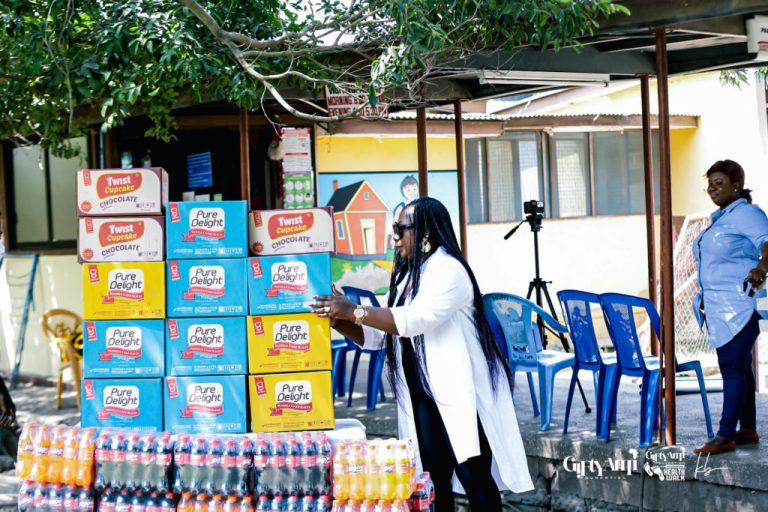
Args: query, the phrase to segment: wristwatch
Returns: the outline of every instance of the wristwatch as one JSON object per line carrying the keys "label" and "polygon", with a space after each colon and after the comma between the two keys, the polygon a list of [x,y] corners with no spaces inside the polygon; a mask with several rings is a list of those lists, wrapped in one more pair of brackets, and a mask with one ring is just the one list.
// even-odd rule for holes
{"label": "wristwatch", "polygon": [[354,323],[357,325],[361,325],[367,314],[367,308],[362,305],[357,305],[353,311]]}

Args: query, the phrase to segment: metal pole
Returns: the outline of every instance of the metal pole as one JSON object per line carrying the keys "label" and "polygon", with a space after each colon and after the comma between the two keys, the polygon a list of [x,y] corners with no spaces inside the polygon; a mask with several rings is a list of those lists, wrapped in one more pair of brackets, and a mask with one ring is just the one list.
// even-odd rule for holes
{"label": "metal pole", "polygon": [[428,173],[427,150],[427,128],[425,107],[417,107],[417,149],[418,159],[419,181],[419,195],[423,197],[428,195]]}
{"label": "metal pole", "polygon": [[[642,123],[645,189],[646,221],[649,296],[649,298],[658,309],[656,293],[656,270],[655,266],[656,252],[656,246],[654,216],[655,218],[653,179],[653,159],[652,132],[650,114],[649,89],[649,79],[647,75],[640,76],[641,86]],[[652,332],[651,349],[654,356],[659,356],[658,340]]]}
{"label": "metal pole", "polygon": [[464,149],[463,122],[461,100],[455,100],[454,102],[456,155],[458,184],[459,204],[459,221],[460,241],[464,257],[468,258],[466,205]]}
{"label": "metal pole", "polygon": [[666,413],[666,445],[676,445],[675,365],[674,292],[671,187],[671,177],[668,88],[666,30],[663,26],[656,29],[656,61],[659,115],[660,181],[661,241],[661,339],[663,354],[659,371],[664,374],[664,386]]}
{"label": "metal pole", "polygon": [[240,157],[241,191],[241,199],[246,200],[248,209],[250,211],[251,204],[250,181],[249,146],[249,128],[248,111],[244,108],[240,108],[239,125]]}

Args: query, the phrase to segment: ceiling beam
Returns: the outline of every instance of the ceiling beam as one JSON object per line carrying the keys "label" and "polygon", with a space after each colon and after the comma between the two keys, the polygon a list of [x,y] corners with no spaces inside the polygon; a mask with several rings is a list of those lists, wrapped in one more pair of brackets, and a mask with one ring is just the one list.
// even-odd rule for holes
{"label": "ceiling beam", "polygon": [[617,14],[604,21],[600,22],[600,26],[596,33],[611,32],[617,30],[647,29],[651,27],[668,26],[673,27],[684,23],[736,15],[746,15],[764,12],[768,12],[768,1],[762,0],[628,0],[622,3],[632,12],[630,16]]}

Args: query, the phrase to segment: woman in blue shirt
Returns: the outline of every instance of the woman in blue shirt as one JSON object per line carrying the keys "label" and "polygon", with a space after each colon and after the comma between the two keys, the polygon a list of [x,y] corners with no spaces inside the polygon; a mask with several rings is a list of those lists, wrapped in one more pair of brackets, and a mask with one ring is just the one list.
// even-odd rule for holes
{"label": "woman in blue shirt", "polygon": [[711,345],[716,348],[723,381],[723,409],[717,436],[693,451],[697,454],[716,454],[735,450],[736,445],[759,443],[756,427],[755,394],[755,380],[752,367],[752,352],[759,330],[753,289],[764,282],[768,268],[768,219],[760,208],[752,204],[750,190],[744,188],[745,174],[743,168],[733,160],[721,160],[712,165],[706,174],[708,181],[707,193],[719,209],[712,213],[710,226],[698,236],[693,245],[701,290],[694,301],[694,310],[700,325],[706,323]]}

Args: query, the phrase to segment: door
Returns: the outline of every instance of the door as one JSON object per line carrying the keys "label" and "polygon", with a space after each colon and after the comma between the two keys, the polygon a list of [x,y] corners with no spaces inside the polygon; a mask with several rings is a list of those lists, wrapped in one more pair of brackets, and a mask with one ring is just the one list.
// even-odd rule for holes
{"label": "door", "polygon": [[371,219],[364,219],[360,221],[363,238],[363,250],[364,254],[376,254],[376,238],[375,221]]}

